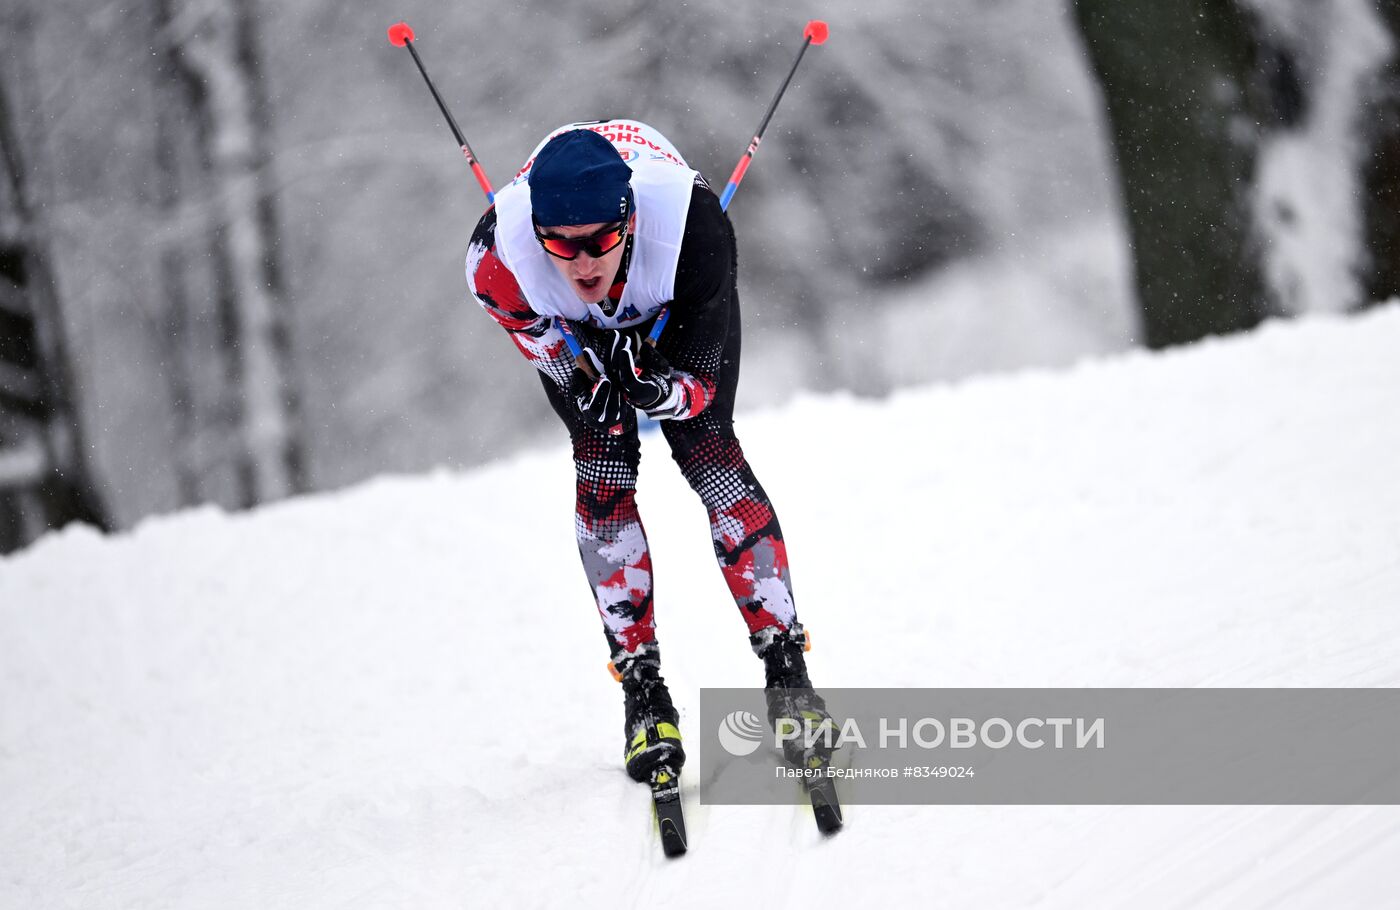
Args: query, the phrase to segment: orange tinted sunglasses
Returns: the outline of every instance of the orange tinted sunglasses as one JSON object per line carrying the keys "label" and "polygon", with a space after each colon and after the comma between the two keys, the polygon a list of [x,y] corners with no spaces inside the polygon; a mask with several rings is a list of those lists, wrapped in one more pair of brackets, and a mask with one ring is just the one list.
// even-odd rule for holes
{"label": "orange tinted sunglasses", "polygon": [[609,225],[590,235],[568,238],[542,234],[536,225],[535,236],[547,253],[559,259],[571,261],[577,258],[580,253],[585,252],[592,258],[601,258],[621,244],[627,235],[627,222],[623,221],[612,225]]}

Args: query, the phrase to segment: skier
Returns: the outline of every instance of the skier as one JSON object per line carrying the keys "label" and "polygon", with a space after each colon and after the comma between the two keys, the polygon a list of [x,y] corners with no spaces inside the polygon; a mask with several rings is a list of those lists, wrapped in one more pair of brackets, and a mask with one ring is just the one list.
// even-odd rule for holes
{"label": "skier", "polygon": [[[678,773],[684,758],[676,712],[660,671],[647,542],[634,497],[640,454],[636,408],[657,419],[679,469],[706,507],[719,566],[747,627],[751,646],[764,663],[771,723],[782,717],[826,718],[822,700],[812,692],[804,661],[805,633],[796,616],[784,540],[774,509],[744,456],[731,422],[740,365],[740,320],[734,231],[715,194],[660,133],[639,121],[611,120],[566,124],[544,140],[479,221],[470,242],[465,268],[472,295],[539,372],[547,399],[570,433],[577,483],[575,526],[578,546],[624,695],[626,771],[636,781],[650,781],[659,768]],[[657,345],[642,340],[666,306],[671,316]],[[577,361],[568,350],[565,332],[572,334],[584,351]]]}

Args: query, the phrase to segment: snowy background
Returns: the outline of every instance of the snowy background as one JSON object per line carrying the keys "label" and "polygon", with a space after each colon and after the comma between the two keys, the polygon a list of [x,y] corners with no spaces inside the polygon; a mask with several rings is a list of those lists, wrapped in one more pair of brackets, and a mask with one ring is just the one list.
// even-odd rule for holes
{"label": "snowy background", "polygon": [[[419,50],[496,184],[508,178],[542,135],[557,124],[591,116],[636,116],[665,132],[713,182],[727,177],[792,57],[808,17],[830,20],[833,39],[810,52],[731,211],[739,237],[746,334],[740,409],[774,406],[801,388],[876,396],[906,385],[1016,367],[1057,365],[1130,347],[1139,336],[1130,255],[1100,92],[1067,3],[1032,0],[770,4],[737,10],[710,0],[666,7],[615,0],[582,6],[540,1],[473,9],[409,0],[388,11],[312,1],[258,8],[271,123],[271,171],[280,217],[296,382],[304,395],[311,485],[327,490],[383,472],[466,466],[558,438],[560,429],[517,351],[467,298],[461,258],[484,202],[406,53],[385,41],[385,26],[400,16],[416,26]],[[153,90],[152,5],[54,0],[32,6],[33,38],[13,59],[38,85],[23,93],[22,135],[37,160],[96,472],[118,526],[179,505],[171,457],[182,450],[203,474],[203,497],[233,506],[218,323],[211,312],[185,326],[197,422],[192,440],[178,440],[165,383],[172,368],[160,275],[161,238],[180,228],[162,221],[151,164],[164,96]],[[1261,148],[1258,218],[1273,294],[1286,314],[1358,306],[1358,170],[1367,88],[1394,48],[1369,0],[1248,0],[1272,40],[1292,48],[1307,96],[1307,117]],[[208,12],[205,0],[162,0],[181,29]]]}
{"label": "snowy background", "polygon": [[[558,436],[557,423],[514,347],[467,297],[461,260],[484,202],[406,53],[385,41],[385,26],[400,16],[416,27],[418,48],[495,183],[509,178],[541,136],[560,123],[592,116],[633,116],[659,127],[714,182],[727,178],[792,57],[808,17],[826,15],[835,37],[809,54],[731,211],[740,240],[747,345],[740,408],[774,405],[798,388],[851,388],[868,395],[910,382],[1123,349],[1133,336],[1126,247],[1116,209],[1100,100],[1063,6],[1027,0],[797,5],[781,2],[740,10],[714,2],[652,7],[617,0],[585,6],[533,1],[479,9],[412,1],[374,10],[321,2],[266,6],[263,33],[298,370],[305,389],[313,482],[328,489],[384,471],[467,465]],[[149,94],[150,42],[135,8],[52,0],[38,18],[31,66],[45,81],[32,143],[42,151],[84,401],[102,483],[121,524],[174,507],[172,419],[161,384],[165,362],[156,248],[145,241],[158,233],[149,169],[158,97]],[[190,328],[202,400],[216,396],[218,326],[207,320]],[[893,336],[925,342],[895,358],[870,356]],[[228,486],[211,466],[210,497],[230,505]],[[207,439],[195,457],[218,464]]]}
{"label": "snowy background", "polygon": [[[849,906],[945,901],[956,906],[1371,907],[1394,902],[1395,808],[852,807],[845,832],[823,842],[800,807],[704,807],[686,790],[693,854],[664,863],[648,820],[647,795],[619,771],[620,705],[571,539],[573,480],[562,433],[527,363],[466,295],[461,257],[484,203],[406,54],[386,43],[384,28],[402,17],[492,179],[502,183],[549,128],[585,116],[633,116],[657,126],[714,182],[728,176],[812,16],[831,22],[832,41],[810,52],[733,206],[746,322],[738,432],[784,520],[802,618],[814,629],[813,678],[822,686],[1397,686],[1400,492],[1386,454],[1400,445],[1400,301],[1365,311],[1358,203],[1368,85],[1397,50],[1368,0],[1246,0],[1296,59],[1309,100],[1303,117],[1261,144],[1255,208],[1265,274],[1281,315],[1255,332],[1163,352],[1143,352],[1129,243],[1101,96],[1066,4],[1027,0],[724,5],[715,0],[452,6],[409,0],[389,9],[316,0],[260,7],[284,258],[315,494],[234,514],[216,435],[198,436],[210,503],[178,512],[157,240],[185,227],[161,221],[149,168],[161,96],[150,91],[152,4],[28,0],[34,40],[6,48],[6,62],[37,76],[18,119],[37,166],[98,480],[123,532],[107,536],[74,525],[0,561],[0,907],[180,907],[676,905]],[[654,553],[661,641],[689,740],[701,686],[754,686],[761,678],[714,563],[704,513],[653,437],[645,438],[640,500]],[[188,325],[202,405],[218,400],[217,324]]]}
{"label": "snowy background", "polygon": [[[393,478],[230,516],[211,508],[150,521],[109,539],[75,526],[0,564],[0,795],[0,906],[7,908],[708,906],[1217,907],[1380,907],[1393,903],[1400,811],[1393,807],[849,807],[844,831],[823,842],[805,808],[704,806],[685,788],[691,853],[664,860],[650,820],[649,795],[620,770],[621,703],[573,557],[568,522],[574,484],[565,448],[557,446],[467,472]],[[902,392],[883,402],[814,395],[740,418],[747,451],[783,515],[802,618],[815,632],[810,667],[817,686],[1397,686],[1400,492],[1384,453],[1400,446],[1392,392],[1400,381],[1400,301],[1351,320],[1319,316],[1164,355],[1144,353]],[[684,737],[697,743],[698,687],[761,685],[761,670],[711,556],[704,512],[649,435],[639,496],[655,558],[658,626]],[[842,495],[816,495],[837,468]]]}

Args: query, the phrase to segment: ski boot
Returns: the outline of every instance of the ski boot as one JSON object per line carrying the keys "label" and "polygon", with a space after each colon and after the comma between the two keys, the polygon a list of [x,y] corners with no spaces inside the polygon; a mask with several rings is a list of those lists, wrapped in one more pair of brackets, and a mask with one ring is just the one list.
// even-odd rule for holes
{"label": "ski boot", "polygon": [[659,652],[655,643],[647,643],[630,652],[620,652],[611,665],[615,677],[621,682],[624,691],[625,737],[624,761],[628,775],[636,781],[652,783],[658,769],[663,769],[672,778],[679,774],[685,760],[678,724],[678,715],[660,672]]}
{"label": "ski boot", "polygon": [[800,768],[824,767],[830,760],[836,735],[834,723],[822,697],[814,691],[807,672],[804,655],[809,646],[805,631],[799,623],[794,623],[788,630],[766,628],[750,636],[751,646],[765,664],[765,692],[769,725],[780,732],[779,724],[795,725],[800,735],[783,740],[784,757],[790,765]]}
{"label": "ski boot", "polygon": [[823,698],[814,691],[807,673],[804,654],[810,645],[803,627],[796,622],[788,630],[765,629],[751,636],[752,649],[764,660],[766,683],[765,692],[770,726],[780,733],[791,724],[801,733],[795,738],[783,738],[783,757],[790,765],[809,773],[803,780],[803,788],[809,797],[818,829],[825,835],[832,835],[843,827],[843,812],[829,769],[835,747],[836,727]]}

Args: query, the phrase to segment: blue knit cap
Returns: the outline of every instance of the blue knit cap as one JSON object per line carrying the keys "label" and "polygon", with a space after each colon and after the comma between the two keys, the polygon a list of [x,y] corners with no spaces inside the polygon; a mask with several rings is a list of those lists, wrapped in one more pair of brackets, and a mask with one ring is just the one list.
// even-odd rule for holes
{"label": "blue knit cap", "polygon": [[558,226],[616,222],[627,215],[631,171],[611,142],[586,128],[563,133],[550,140],[537,155],[528,177],[534,220],[541,226]]}

